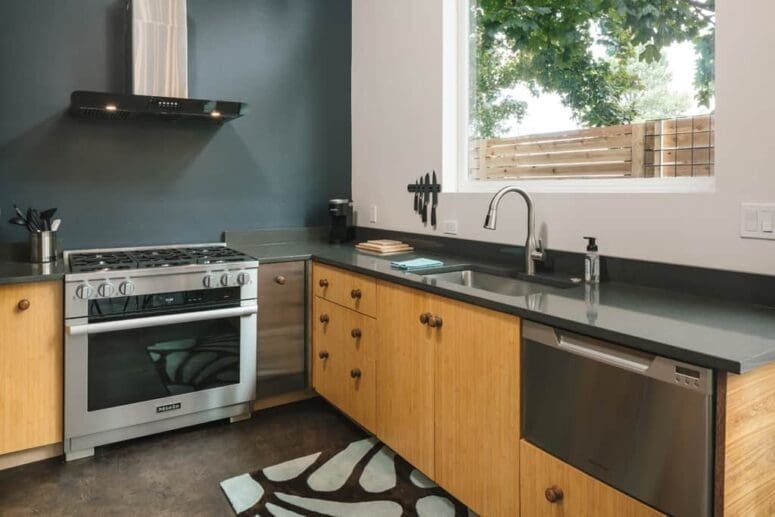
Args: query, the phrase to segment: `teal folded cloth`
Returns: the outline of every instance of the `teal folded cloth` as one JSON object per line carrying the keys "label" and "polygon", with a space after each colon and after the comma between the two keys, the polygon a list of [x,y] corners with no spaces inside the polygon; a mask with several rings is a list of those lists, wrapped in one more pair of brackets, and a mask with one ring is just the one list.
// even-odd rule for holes
{"label": "teal folded cloth", "polygon": [[422,258],[402,261],[391,261],[391,267],[407,271],[439,267],[444,266],[443,262],[437,260]]}

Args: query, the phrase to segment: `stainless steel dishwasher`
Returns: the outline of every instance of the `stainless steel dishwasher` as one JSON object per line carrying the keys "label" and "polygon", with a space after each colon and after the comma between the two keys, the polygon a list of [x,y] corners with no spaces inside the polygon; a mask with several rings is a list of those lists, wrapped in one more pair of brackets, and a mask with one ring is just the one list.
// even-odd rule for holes
{"label": "stainless steel dishwasher", "polygon": [[302,261],[283,263],[261,264],[258,269],[258,291],[259,309],[258,322],[257,399],[263,399],[302,390],[308,387],[306,323],[306,264]]}
{"label": "stainless steel dishwasher", "polygon": [[713,376],[710,370],[648,354],[532,322],[524,322],[522,357],[522,438],[564,461],[663,512],[680,517],[709,516],[712,508]]}

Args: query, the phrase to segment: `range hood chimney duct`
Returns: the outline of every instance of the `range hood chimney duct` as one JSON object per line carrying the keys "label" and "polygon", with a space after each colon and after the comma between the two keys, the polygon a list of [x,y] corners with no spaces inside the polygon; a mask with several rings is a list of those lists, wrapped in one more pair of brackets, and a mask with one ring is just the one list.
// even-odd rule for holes
{"label": "range hood chimney duct", "polygon": [[186,0],[132,0],[130,5],[131,17],[131,64],[132,92],[135,95],[188,98],[188,56],[187,7]]}

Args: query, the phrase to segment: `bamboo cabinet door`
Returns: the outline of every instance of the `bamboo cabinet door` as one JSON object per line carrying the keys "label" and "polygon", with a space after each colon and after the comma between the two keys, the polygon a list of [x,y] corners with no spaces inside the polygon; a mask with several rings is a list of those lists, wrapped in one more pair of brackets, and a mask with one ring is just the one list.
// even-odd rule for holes
{"label": "bamboo cabinet door", "polygon": [[435,480],[481,516],[519,516],[519,403],[520,320],[516,317],[444,298],[432,297],[432,313],[441,319],[441,326],[432,329],[436,357],[435,372]]}
{"label": "bamboo cabinet door", "polygon": [[434,353],[431,329],[420,322],[420,315],[429,311],[429,298],[424,293],[389,283],[379,282],[377,301],[379,343],[377,347],[377,436],[400,455],[432,479],[434,471]]}
{"label": "bamboo cabinet door", "polygon": [[8,453],[61,442],[63,425],[63,314],[62,281],[0,286],[0,454]]}

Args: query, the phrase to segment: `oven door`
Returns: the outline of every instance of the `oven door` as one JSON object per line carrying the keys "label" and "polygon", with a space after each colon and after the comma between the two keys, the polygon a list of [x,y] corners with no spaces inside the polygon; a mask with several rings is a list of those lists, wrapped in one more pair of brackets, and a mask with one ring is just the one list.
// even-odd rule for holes
{"label": "oven door", "polygon": [[68,320],[66,330],[65,371],[65,437],[77,437],[250,401],[255,398],[257,304],[255,300],[233,302],[231,306],[181,312],[159,313],[98,322],[84,318]]}

